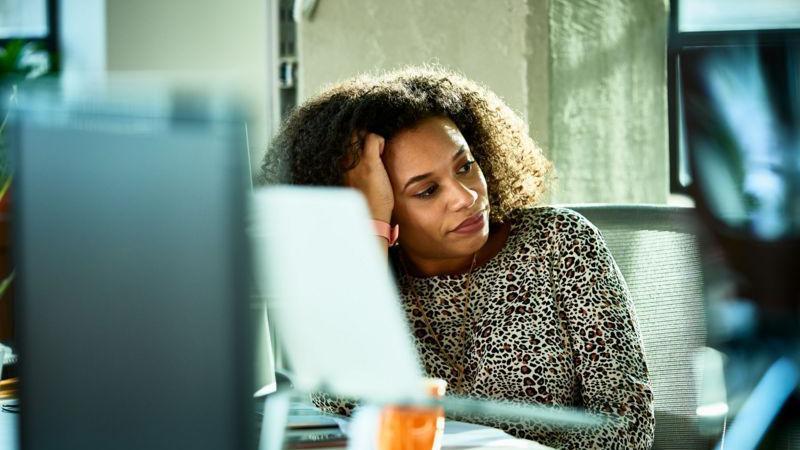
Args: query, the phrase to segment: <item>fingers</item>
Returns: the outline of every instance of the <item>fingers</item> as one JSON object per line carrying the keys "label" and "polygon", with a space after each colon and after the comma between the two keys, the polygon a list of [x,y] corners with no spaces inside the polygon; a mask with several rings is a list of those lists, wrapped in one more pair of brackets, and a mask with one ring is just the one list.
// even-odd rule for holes
{"label": "fingers", "polygon": [[[381,156],[385,148],[385,139],[380,135],[373,133],[365,133],[361,141],[363,145],[360,154],[360,160],[356,165],[345,172],[343,181],[345,185],[360,190],[366,197],[371,216],[377,220],[390,221],[394,205],[394,197],[391,182]],[[354,135],[352,143],[358,143],[359,136]]]}
{"label": "fingers", "polygon": [[373,133],[368,133],[365,138],[364,141],[363,155],[365,159],[372,159],[373,161],[380,158],[383,154],[385,143],[385,139],[381,136],[377,134]]}

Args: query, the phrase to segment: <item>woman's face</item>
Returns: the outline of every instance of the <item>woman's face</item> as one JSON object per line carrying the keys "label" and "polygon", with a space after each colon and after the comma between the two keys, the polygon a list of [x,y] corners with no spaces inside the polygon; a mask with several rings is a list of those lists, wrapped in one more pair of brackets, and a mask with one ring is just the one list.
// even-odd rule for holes
{"label": "woman's face", "polygon": [[477,164],[465,139],[455,124],[447,118],[435,117],[424,120],[411,129],[403,130],[385,144],[384,162],[393,188],[394,200],[393,221],[400,225],[400,243],[404,251],[419,258],[433,260],[470,256],[487,242],[489,231],[489,204],[486,181],[480,168]]}

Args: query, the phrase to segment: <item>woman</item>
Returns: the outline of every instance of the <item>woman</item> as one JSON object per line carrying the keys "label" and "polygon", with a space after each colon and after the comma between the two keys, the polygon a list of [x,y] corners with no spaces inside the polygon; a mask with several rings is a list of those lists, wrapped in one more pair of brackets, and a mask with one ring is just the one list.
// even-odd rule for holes
{"label": "woman", "polygon": [[[361,190],[367,201],[382,245],[394,269],[416,346],[428,375],[445,379],[450,393],[524,403],[576,406],[601,414],[620,416],[618,423],[590,431],[553,430],[539,424],[482,419],[514,435],[559,448],[650,448],[654,424],[651,390],[637,326],[627,288],[597,229],[581,216],[564,208],[535,207],[545,192],[550,165],[527,133],[525,124],[494,94],[470,81],[440,69],[409,68],[379,76],[362,76],[335,86],[303,105],[291,114],[262,163],[264,181],[317,185],[345,185]],[[354,405],[341,400],[319,397],[314,400],[321,408],[349,414]]]}

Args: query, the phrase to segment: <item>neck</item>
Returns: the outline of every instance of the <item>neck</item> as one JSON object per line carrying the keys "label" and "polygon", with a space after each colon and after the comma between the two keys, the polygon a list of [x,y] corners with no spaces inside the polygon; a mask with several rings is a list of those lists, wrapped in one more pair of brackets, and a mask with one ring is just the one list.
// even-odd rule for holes
{"label": "neck", "polygon": [[404,253],[405,262],[406,268],[412,275],[426,277],[440,275],[453,275],[465,273],[469,271],[473,261],[473,254],[462,257],[448,258],[421,258],[412,254]]}
{"label": "neck", "polygon": [[427,277],[441,275],[454,275],[467,273],[473,265],[473,256],[476,261],[475,267],[480,266],[499,252],[505,244],[511,227],[507,223],[492,228],[487,241],[476,253],[452,258],[428,258],[406,252],[400,257],[405,259],[405,269],[414,276]]}

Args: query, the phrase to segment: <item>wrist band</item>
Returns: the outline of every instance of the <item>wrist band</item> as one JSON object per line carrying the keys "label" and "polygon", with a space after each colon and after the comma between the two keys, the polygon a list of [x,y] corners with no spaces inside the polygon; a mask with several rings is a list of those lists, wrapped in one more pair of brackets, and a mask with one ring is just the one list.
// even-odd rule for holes
{"label": "wrist band", "polygon": [[376,235],[384,238],[389,242],[389,246],[393,246],[397,242],[399,235],[399,225],[392,226],[388,223],[384,221],[378,220],[372,220],[373,227]]}

